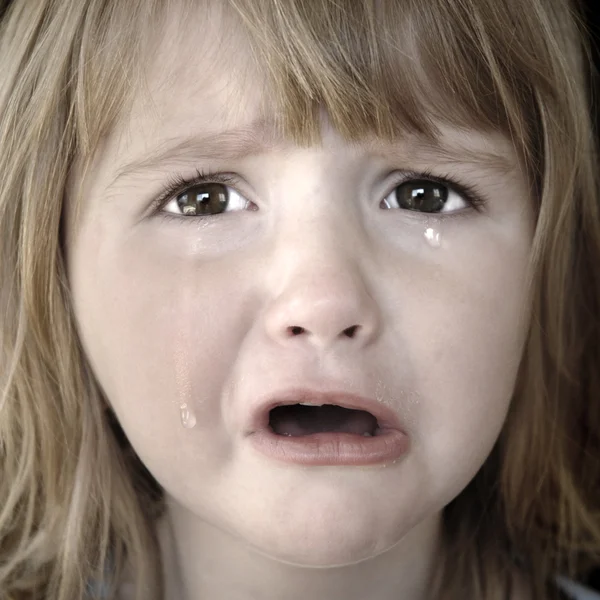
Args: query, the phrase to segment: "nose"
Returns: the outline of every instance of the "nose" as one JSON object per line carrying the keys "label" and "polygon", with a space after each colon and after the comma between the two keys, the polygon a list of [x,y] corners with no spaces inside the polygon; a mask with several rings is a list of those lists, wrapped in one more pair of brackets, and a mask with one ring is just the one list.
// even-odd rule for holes
{"label": "nose", "polygon": [[351,255],[347,247],[345,252],[341,243],[335,244],[331,236],[328,242],[313,245],[302,244],[302,250],[296,247],[293,258],[283,259],[272,271],[278,281],[277,290],[268,307],[265,322],[268,336],[280,346],[299,345],[308,345],[322,352],[337,347],[350,345],[355,349],[371,344],[377,336],[381,325],[380,311],[365,274],[369,271],[365,264],[361,264],[352,256],[360,252],[355,248]]}

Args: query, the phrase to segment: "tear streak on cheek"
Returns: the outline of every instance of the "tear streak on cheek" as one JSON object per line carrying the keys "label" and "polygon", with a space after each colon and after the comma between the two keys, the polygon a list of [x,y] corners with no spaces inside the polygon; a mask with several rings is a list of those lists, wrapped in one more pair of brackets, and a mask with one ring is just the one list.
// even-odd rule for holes
{"label": "tear streak on cheek", "polygon": [[181,423],[186,429],[192,429],[196,424],[196,417],[194,409],[192,390],[192,366],[190,358],[194,356],[193,335],[193,302],[195,287],[191,272],[187,271],[180,276],[181,283],[176,289],[181,290],[174,307],[175,312],[174,319],[174,339],[172,353],[173,369],[175,380],[176,397],[173,401],[178,403]]}

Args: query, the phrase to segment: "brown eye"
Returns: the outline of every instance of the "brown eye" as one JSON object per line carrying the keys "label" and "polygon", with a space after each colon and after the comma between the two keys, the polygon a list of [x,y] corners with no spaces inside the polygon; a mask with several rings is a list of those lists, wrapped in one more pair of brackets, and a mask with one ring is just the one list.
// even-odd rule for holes
{"label": "brown eye", "polygon": [[423,180],[410,180],[399,185],[395,190],[396,201],[401,209],[433,213],[439,212],[443,209],[448,197],[449,191],[447,186],[433,181]]}
{"label": "brown eye", "polygon": [[205,183],[207,184],[197,185],[178,195],[176,199],[177,205],[182,214],[186,215],[195,216],[211,215],[220,213],[226,210],[229,199],[229,192],[227,186],[220,183]]}

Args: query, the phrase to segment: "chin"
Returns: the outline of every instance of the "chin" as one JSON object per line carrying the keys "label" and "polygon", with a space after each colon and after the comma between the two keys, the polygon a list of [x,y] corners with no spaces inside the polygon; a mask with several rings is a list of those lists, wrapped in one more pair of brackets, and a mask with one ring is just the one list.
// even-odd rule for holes
{"label": "chin", "polygon": [[384,547],[370,545],[366,539],[364,545],[357,545],[349,546],[345,540],[334,547],[335,541],[328,540],[328,543],[322,545],[306,543],[294,544],[281,543],[275,548],[267,546],[261,547],[253,547],[254,551],[274,561],[294,566],[313,568],[330,568],[347,566],[356,564],[371,559],[393,547],[395,544]]}
{"label": "chin", "polygon": [[254,551],[275,561],[297,566],[319,568],[328,568],[355,564],[372,558],[392,548],[401,541],[409,528],[389,523],[387,527],[372,527],[366,522],[350,524],[348,519],[333,519],[326,521],[317,518],[303,523],[296,523],[287,528],[273,522],[268,530],[263,529],[254,537],[251,532],[246,532],[246,540]]}

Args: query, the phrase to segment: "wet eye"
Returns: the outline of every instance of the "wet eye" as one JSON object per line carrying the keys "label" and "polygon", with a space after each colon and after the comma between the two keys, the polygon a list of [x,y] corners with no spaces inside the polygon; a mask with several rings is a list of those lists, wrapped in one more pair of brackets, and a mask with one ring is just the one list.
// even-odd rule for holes
{"label": "wet eye", "polygon": [[163,207],[162,211],[173,214],[198,217],[211,216],[231,210],[242,210],[248,205],[247,201],[226,184],[216,183],[205,183],[193,186],[175,196]]}
{"label": "wet eye", "polygon": [[469,202],[447,185],[439,182],[428,180],[408,180],[399,185],[383,201],[387,208],[395,208],[394,203],[399,209],[430,213],[448,213],[463,209],[469,206]]}

